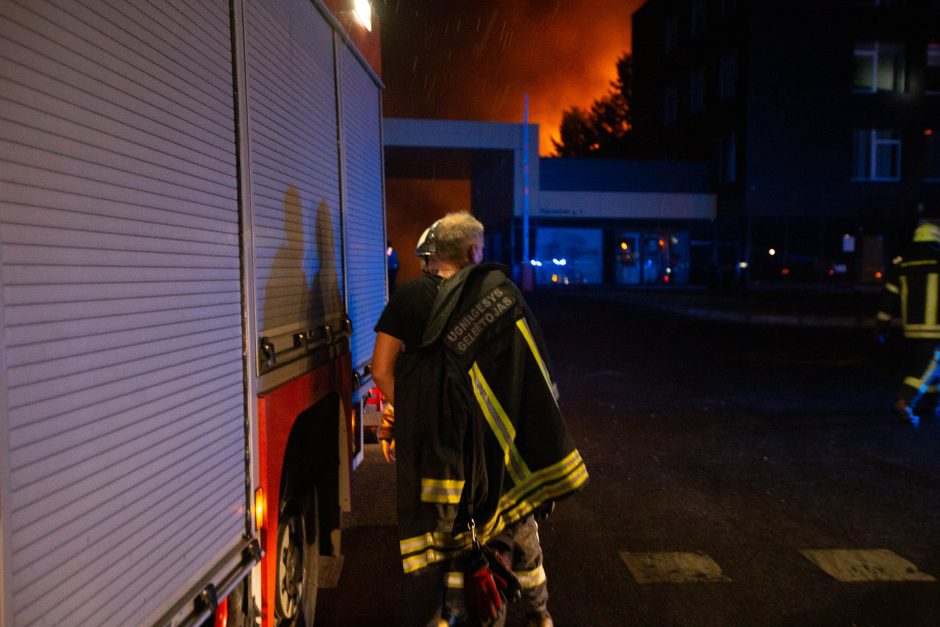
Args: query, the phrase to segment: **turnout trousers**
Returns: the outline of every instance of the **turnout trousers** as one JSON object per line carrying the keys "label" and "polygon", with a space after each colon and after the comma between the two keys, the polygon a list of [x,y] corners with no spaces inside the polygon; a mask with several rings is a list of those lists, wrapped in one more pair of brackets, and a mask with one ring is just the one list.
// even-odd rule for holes
{"label": "turnout trousers", "polygon": [[940,377],[940,368],[938,368],[938,358],[940,358],[940,351],[936,340],[929,339],[907,339],[907,353],[903,382],[898,392],[898,398],[906,402],[908,406],[914,407],[924,394],[929,393],[933,394],[937,392],[937,384]]}
{"label": "turnout trousers", "polygon": [[[532,514],[517,523],[505,529],[487,544],[499,553],[511,567],[523,590],[522,598],[519,602],[524,609],[526,616],[550,617],[547,607],[549,597],[537,522]],[[446,578],[445,619],[452,625],[478,626],[481,622],[468,618],[463,596],[463,580],[462,573],[451,571]],[[487,627],[500,627],[505,624],[506,610],[505,605],[495,620],[481,623]]]}

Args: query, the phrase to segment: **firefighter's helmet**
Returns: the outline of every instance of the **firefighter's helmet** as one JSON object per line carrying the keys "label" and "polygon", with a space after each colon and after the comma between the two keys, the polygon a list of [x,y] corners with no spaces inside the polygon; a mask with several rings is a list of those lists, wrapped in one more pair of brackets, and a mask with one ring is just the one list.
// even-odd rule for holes
{"label": "firefighter's helmet", "polygon": [[426,257],[435,254],[436,250],[434,229],[438,222],[436,222],[424,230],[419,238],[416,248],[416,255],[419,257]]}
{"label": "firefighter's helmet", "polygon": [[914,233],[913,242],[929,242],[940,243],[940,226],[929,222],[925,222],[917,227]]}

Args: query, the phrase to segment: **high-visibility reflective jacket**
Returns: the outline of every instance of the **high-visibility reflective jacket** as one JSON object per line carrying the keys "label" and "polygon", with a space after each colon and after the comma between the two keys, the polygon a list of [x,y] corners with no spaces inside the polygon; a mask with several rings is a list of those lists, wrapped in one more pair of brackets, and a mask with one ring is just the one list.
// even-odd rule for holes
{"label": "high-visibility reflective jacket", "polygon": [[901,320],[905,337],[913,339],[940,339],[940,320],[938,320],[938,302],[940,302],[940,245],[932,242],[916,242],[900,262],[896,264],[886,280],[878,321],[883,323],[897,317]]}
{"label": "high-visibility reflective jacket", "polygon": [[400,549],[405,573],[453,558],[472,546],[468,523],[473,518],[477,539],[483,543],[548,501],[562,499],[587,482],[587,470],[571,439],[554,395],[541,334],[522,296],[499,265],[488,264],[464,268],[441,285],[419,352],[400,356],[396,371],[396,440]]}

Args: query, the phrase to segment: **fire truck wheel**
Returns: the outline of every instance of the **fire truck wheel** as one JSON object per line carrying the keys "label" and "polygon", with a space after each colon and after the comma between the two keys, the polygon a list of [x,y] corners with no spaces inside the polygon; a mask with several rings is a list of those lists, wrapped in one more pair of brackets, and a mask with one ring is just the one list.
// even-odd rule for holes
{"label": "fire truck wheel", "polygon": [[319,545],[316,530],[308,534],[301,507],[289,505],[279,517],[277,549],[275,611],[279,627],[312,626],[318,586],[318,561]]}
{"label": "fire truck wheel", "polygon": [[303,557],[305,541],[302,517],[296,508],[289,508],[279,517],[277,543],[275,610],[280,623],[292,624],[298,616],[303,592],[303,572],[304,568]]}

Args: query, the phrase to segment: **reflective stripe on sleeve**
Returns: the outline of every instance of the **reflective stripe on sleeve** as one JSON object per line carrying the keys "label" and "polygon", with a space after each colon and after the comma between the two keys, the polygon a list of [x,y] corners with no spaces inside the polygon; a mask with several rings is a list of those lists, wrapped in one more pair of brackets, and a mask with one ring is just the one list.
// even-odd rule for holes
{"label": "reflective stripe on sleeve", "polygon": [[513,571],[520,583],[523,589],[529,590],[533,589],[546,582],[547,580],[546,574],[544,569],[541,565],[534,569],[525,571]]}
{"label": "reflective stripe on sleeve", "polygon": [[449,571],[446,575],[445,583],[447,588],[454,589],[462,589],[464,584],[464,574],[459,571]]}
{"label": "reflective stripe on sleeve", "polygon": [[886,283],[885,285],[885,289],[890,292],[894,294],[899,294],[899,290],[898,286],[892,283]]}
{"label": "reflective stripe on sleeve", "polygon": [[[516,323],[517,327],[527,343],[539,367],[547,386],[551,390],[553,389],[552,382],[546,366],[538,350],[530,329],[525,319],[521,317]],[[554,397],[554,393],[551,395]]]}
{"label": "reflective stripe on sleeve", "polygon": [[461,480],[454,480],[421,478],[421,501],[433,503],[454,504],[459,504],[465,481]]}
{"label": "reflective stripe on sleeve", "polygon": [[531,473],[521,456],[515,444],[516,432],[508,416],[488,385],[477,362],[474,363],[469,373],[475,396],[489,426],[499,442],[504,454],[504,459],[508,472],[516,484],[522,483]]}

